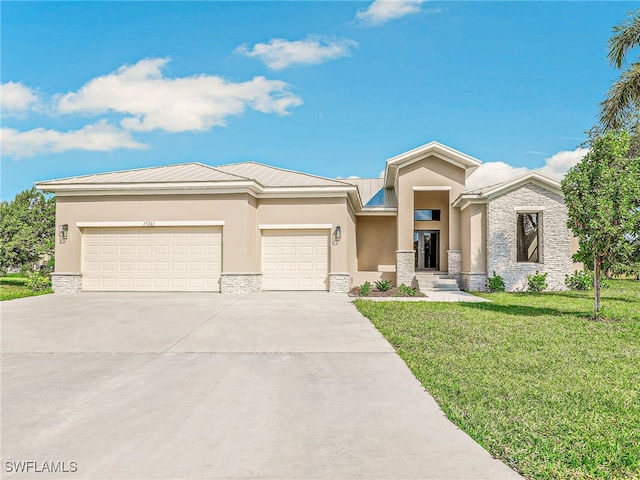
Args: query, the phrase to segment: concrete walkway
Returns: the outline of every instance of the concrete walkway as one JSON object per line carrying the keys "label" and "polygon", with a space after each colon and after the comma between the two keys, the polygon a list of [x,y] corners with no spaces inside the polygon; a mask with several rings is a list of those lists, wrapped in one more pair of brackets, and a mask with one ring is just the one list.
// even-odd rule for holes
{"label": "concrete walkway", "polygon": [[421,297],[350,297],[353,299],[360,298],[364,300],[368,300],[381,302],[388,301],[413,302],[491,302],[491,300],[476,296],[463,291],[427,291],[423,293],[427,296]]}
{"label": "concrete walkway", "polygon": [[[317,293],[277,293],[235,297],[205,294],[84,294],[64,296],[52,295],[2,302],[2,478],[143,479],[290,479],[294,478],[339,479],[427,478],[434,479],[515,479],[520,477],[489,454],[448,421],[394,351],[369,322],[358,313],[348,297]],[[44,461],[77,463],[75,474],[7,474],[7,462],[35,461],[41,470]]]}

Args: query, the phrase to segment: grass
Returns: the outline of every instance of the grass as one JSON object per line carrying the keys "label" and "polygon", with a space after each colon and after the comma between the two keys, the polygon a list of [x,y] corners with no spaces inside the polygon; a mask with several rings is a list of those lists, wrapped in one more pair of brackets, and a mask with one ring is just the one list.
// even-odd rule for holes
{"label": "grass", "polygon": [[19,275],[20,274],[9,274],[3,277],[0,277],[0,301],[11,300],[15,299],[46,294],[51,293],[51,290],[35,292],[26,287],[25,284],[27,278]]}
{"label": "grass", "polygon": [[392,344],[427,391],[432,394],[448,417],[496,457],[529,479],[640,479],[640,281],[619,280],[603,293],[604,314],[609,322],[592,322],[593,292],[482,294],[494,303],[416,303],[355,301],[356,306]]}

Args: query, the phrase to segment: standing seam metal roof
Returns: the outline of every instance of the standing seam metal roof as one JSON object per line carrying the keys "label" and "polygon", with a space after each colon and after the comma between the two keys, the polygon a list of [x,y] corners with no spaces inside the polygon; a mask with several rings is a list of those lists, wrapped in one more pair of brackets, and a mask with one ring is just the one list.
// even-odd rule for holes
{"label": "standing seam metal roof", "polygon": [[235,181],[246,181],[250,179],[219,170],[213,167],[197,163],[183,164],[104,173],[39,182],[43,184],[100,184],[123,183],[149,183],[172,182],[212,182]]}
{"label": "standing seam metal roof", "polygon": [[317,186],[346,186],[351,184],[345,182],[299,172],[274,167],[254,162],[244,162],[219,166],[215,168],[225,172],[249,178],[254,179],[266,187],[294,187]]}

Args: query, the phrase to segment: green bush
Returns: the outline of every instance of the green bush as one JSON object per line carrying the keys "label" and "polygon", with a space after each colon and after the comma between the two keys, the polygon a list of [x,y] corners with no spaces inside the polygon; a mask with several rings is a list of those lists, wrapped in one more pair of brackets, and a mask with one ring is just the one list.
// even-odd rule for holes
{"label": "green bush", "polygon": [[30,290],[34,292],[41,292],[46,291],[51,289],[51,279],[47,276],[38,273],[34,273],[29,276],[25,282],[25,286]]}
{"label": "green bush", "polygon": [[371,292],[371,285],[369,281],[367,281],[361,286],[360,291],[360,296],[368,296]]}
{"label": "green bush", "polygon": [[401,284],[398,288],[398,293],[402,296],[408,296],[412,297],[417,295],[417,291],[411,287],[404,284]]}
{"label": "green bush", "polygon": [[593,289],[594,277],[593,272],[583,271],[576,271],[571,275],[565,275],[565,285],[571,290],[579,290],[583,291]]}
{"label": "green bush", "polygon": [[527,277],[528,286],[528,290],[532,292],[540,292],[545,291],[548,286],[546,280],[548,273],[540,274],[537,270],[536,273],[533,275],[528,274]]}
{"label": "green bush", "polygon": [[487,288],[489,292],[505,292],[505,285],[503,277],[497,274],[493,270],[493,275],[487,279]]}
{"label": "green bush", "polygon": [[389,280],[380,280],[374,283],[377,290],[381,291],[381,292],[390,290],[392,286],[392,282]]}

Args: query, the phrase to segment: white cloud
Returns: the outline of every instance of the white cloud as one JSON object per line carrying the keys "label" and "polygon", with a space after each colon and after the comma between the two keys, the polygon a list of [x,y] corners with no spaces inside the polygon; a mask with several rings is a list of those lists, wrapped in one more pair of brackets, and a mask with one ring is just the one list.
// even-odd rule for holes
{"label": "white cloud", "polygon": [[572,151],[561,151],[546,159],[544,167],[536,170],[544,175],[558,180],[562,179],[568,170],[580,162],[589,151],[589,148],[578,148]]}
{"label": "white cloud", "polygon": [[375,26],[409,15],[420,13],[437,13],[442,10],[436,9],[423,10],[421,7],[425,0],[375,0],[364,10],[357,11],[356,19],[366,26]]}
{"label": "white cloud", "polygon": [[8,82],[0,85],[0,107],[4,112],[15,113],[27,111],[35,105],[39,100],[38,96],[35,91],[25,86],[21,83],[12,82]]}
{"label": "white cloud", "polygon": [[473,189],[493,184],[499,183],[513,177],[526,174],[530,170],[525,167],[514,167],[504,162],[498,161],[494,162],[484,162],[475,172],[470,175],[466,181],[466,189]]}
{"label": "white cloud", "polygon": [[358,48],[358,43],[352,40],[344,39],[329,40],[321,37],[308,37],[304,40],[290,41],[283,39],[272,39],[267,43],[257,43],[252,48],[242,45],[233,52],[251,57],[257,57],[270,68],[274,70],[280,70],[293,65],[316,64],[348,56],[353,48]]}
{"label": "white cloud", "polygon": [[169,132],[202,131],[225,124],[228,116],[242,114],[248,107],[263,113],[289,114],[289,109],[302,105],[302,100],[287,90],[289,84],[278,80],[271,80],[258,76],[249,81],[233,83],[220,77],[202,74],[188,77],[170,78],[163,76],[162,69],[170,60],[165,58],[143,59],[133,65],[125,65],[113,73],[95,78],[83,86],[79,91],[66,94],[59,99],[58,108],[60,113],[94,113],[116,112],[131,115],[122,120],[121,125],[127,129],[140,131],[164,130]]}
{"label": "white cloud", "polygon": [[79,130],[63,132],[55,130],[40,128],[21,132],[11,128],[0,128],[0,142],[2,155],[7,155],[17,157],[26,157],[46,153],[55,153],[73,150],[98,151],[111,151],[117,149],[144,149],[148,146],[132,139],[129,133],[109,124],[105,120],[95,124],[88,125]]}
{"label": "white cloud", "polygon": [[483,163],[466,181],[466,185],[467,189],[474,189],[502,182],[514,177],[527,174],[532,171],[536,171],[546,176],[557,180],[561,180],[567,171],[576,164],[587,154],[589,150],[585,148],[578,148],[572,151],[561,151],[546,159],[543,167],[531,170],[525,167],[515,167],[500,161]]}

